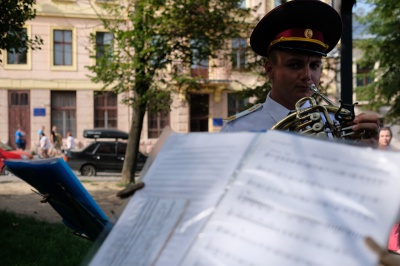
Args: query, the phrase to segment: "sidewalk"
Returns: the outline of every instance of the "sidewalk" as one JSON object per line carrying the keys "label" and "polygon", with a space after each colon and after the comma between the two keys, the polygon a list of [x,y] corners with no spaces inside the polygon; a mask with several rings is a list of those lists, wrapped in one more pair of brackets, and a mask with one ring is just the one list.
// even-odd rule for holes
{"label": "sidewalk", "polygon": [[[117,182],[121,180],[121,176],[117,173],[99,173],[95,176],[83,176],[79,174],[77,173],[79,172],[74,172],[78,179],[82,181],[82,180],[86,180],[110,182]],[[13,175],[0,175],[0,183],[7,182],[26,182],[21,179]]]}
{"label": "sidewalk", "polygon": [[[121,175],[118,173],[99,173],[95,176],[83,176],[78,173],[78,172],[74,171],[75,175],[78,179],[82,181],[82,180],[94,182],[119,182],[121,179]],[[0,175],[0,185],[1,183],[12,182],[26,182],[24,181],[18,177],[13,175]],[[135,176],[135,177],[136,182],[139,177],[140,173],[140,172],[137,172]]]}
{"label": "sidewalk", "polygon": [[[6,210],[21,214],[32,216],[40,220],[44,220],[52,222],[62,222],[61,216],[53,209],[49,203],[41,203],[42,196],[36,193],[37,190],[21,179],[15,176],[0,176],[0,210]],[[117,219],[122,212],[126,203],[128,202],[130,198],[124,199],[117,198],[117,193],[124,188],[119,184],[121,176],[114,173],[102,173],[94,177],[83,176],[77,175],[78,179],[81,180],[82,184],[100,207],[109,219],[113,222]]]}

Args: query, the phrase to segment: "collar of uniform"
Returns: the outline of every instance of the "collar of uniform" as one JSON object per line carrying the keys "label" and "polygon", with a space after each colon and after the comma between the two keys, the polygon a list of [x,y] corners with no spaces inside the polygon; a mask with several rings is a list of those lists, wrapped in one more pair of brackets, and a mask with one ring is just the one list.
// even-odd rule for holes
{"label": "collar of uniform", "polygon": [[[263,108],[264,108],[269,111],[276,123],[280,121],[284,118],[289,114],[289,112],[293,111],[295,110],[290,110],[280,104],[272,99],[270,96],[270,92],[271,93],[270,91],[267,96],[265,103],[264,101]],[[307,100],[301,107],[301,108],[305,108],[310,106],[310,104]]]}
{"label": "collar of uniform", "polygon": [[264,108],[269,111],[270,114],[275,121],[276,123],[283,119],[285,117],[286,117],[290,110],[280,104],[272,99],[270,96],[271,92],[269,92],[267,96],[266,100],[263,105],[263,109]]}

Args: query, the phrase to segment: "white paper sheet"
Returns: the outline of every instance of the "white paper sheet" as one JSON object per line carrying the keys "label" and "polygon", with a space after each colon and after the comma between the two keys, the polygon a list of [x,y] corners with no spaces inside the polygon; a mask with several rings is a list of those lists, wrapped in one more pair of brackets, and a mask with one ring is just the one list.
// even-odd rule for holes
{"label": "white paper sheet", "polygon": [[378,258],[364,245],[364,236],[370,236],[385,247],[389,232],[398,214],[400,198],[400,153],[381,151],[368,148],[341,144],[275,131],[264,133],[227,133],[209,134],[205,133],[173,134],[166,141],[144,177],[145,188],[134,195],[109,235],[89,265],[181,265],[185,266],[236,265],[269,265],[276,266],[308,265],[335,266],[339,265],[354,266],[375,266]]}
{"label": "white paper sheet", "polygon": [[[377,257],[364,245],[364,238],[367,234],[372,237],[382,246],[386,245],[388,229],[394,221],[399,200],[399,154],[373,150],[369,148],[328,143],[306,138],[293,138],[292,135],[271,131],[259,138],[239,173],[233,185],[202,232],[200,233],[182,265],[320,265],[373,266],[377,265]],[[388,195],[393,195],[390,199],[396,204],[388,204]]]}
{"label": "white paper sheet", "polygon": [[[224,192],[227,184],[254,139],[255,135],[250,133],[232,134],[228,135],[218,134],[193,133],[189,135],[179,134],[172,134],[166,141],[143,179],[146,188],[140,191],[131,199],[117,223],[89,265],[146,265],[177,265],[211,213]],[[167,207],[169,211],[160,215],[163,209]],[[146,216],[149,224],[144,223]],[[157,216],[157,222],[152,221]],[[165,223],[160,222],[165,218]]]}

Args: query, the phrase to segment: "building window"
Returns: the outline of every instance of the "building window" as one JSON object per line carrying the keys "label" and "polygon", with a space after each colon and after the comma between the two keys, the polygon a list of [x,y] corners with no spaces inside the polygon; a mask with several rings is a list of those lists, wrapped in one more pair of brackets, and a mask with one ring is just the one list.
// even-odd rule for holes
{"label": "building window", "polygon": [[373,82],[373,80],[370,75],[371,72],[373,68],[371,66],[367,66],[361,67],[358,63],[357,66],[357,87],[364,86],[365,86]]}
{"label": "building window", "polygon": [[202,48],[207,49],[208,44],[203,41],[199,40],[191,40],[190,44],[191,42],[192,50],[191,48],[192,54],[191,75],[193,77],[199,77],[204,79],[208,79],[209,75],[208,71],[209,61],[208,63],[208,58],[202,58],[201,54],[204,54],[201,50]]}
{"label": "building window", "polygon": [[158,138],[161,134],[163,130],[166,126],[169,126],[169,117],[170,115],[168,111],[164,111],[156,113],[154,112],[149,111],[148,114],[148,138]]}
{"label": "building window", "polygon": [[246,60],[247,40],[244,38],[235,38],[233,39],[232,40],[232,68],[235,69],[245,69],[247,64]]}
{"label": "building window", "polygon": [[29,97],[28,93],[12,92],[10,96],[11,103],[11,106],[28,106],[29,104]]}
{"label": "building window", "polygon": [[[22,47],[18,49],[12,48],[7,51],[7,64],[19,65],[23,64],[27,64],[27,49],[26,47]],[[22,29],[21,39],[22,41],[26,41],[27,33],[27,29],[25,28]],[[12,34],[14,33],[9,33]]]}
{"label": "building window", "polygon": [[373,82],[373,78],[371,76],[371,72],[373,68],[372,66],[361,66],[357,63],[357,67],[356,84],[357,85],[356,92],[356,97],[357,101],[366,101],[370,100],[368,94],[368,90],[364,87],[372,83]]}
{"label": "building window", "polygon": [[73,62],[73,40],[72,36],[73,36],[72,30],[54,30],[53,33],[53,43],[54,51],[53,64],[56,66],[72,66]]}
{"label": "building window", "polygon": [[[31,62],[30,58],[31,54],[31,49],[22,44],[21,47],[10,48],[6,51],[4,51],[3,56],[3,65],[4,69],[21,70],[31,70]],[[19,38],[22,42],[28,39],[31,33],[31,29],[29,25],[25,26],[27,27],[22,28],[20,32],[8,33],[15,38]],[[0,55],[1,58],[1,52]]]}
{"label": "building window", "polygon": [[95,92],[94,99],[94,128],[117,128],[117,95],[113,92]]}
{"label": "building window", "polygon": [[246,109],[249,104],[249,100],[248,98],[244,99],[240,99],[234,94],[236,93],[229,93],[228,96],[228,116],[231,116],[243,111],[244,110]]}
{"label": "building window", "polygon": [[51,126],[56,126],[59,133],[65,138],[67,132],[71,131],[72,135],[76,137],[76,91],[71,92],[59,91],[51,91]]}
{"label": "building window", "polygon": [[100,59],[104,54],[106,49],[108,48],[112,48],[114,36],[110,33],[106,32],[96,32],[96,59]]}

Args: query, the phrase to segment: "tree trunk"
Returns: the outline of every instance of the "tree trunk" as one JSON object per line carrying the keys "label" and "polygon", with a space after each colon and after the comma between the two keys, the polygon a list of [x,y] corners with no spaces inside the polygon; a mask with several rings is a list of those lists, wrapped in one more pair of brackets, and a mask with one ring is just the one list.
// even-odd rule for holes
{"label": "tree trunk", "polygon": [[135,183],[135,176],[137,161],[137,155],[139,148],[141,132],[142,130],[144,117],[146,108],[139,105],[133,108],[133,114],[130,131],[129,130],[129,135],[123,168],[121,174],[122,175],[121,182],[124,184]]}

